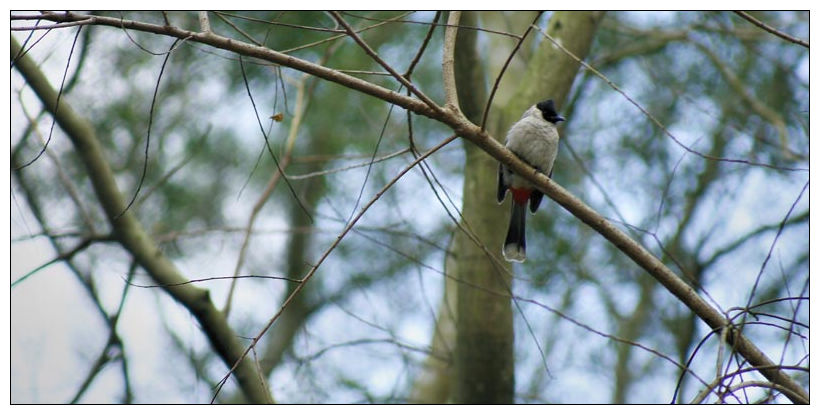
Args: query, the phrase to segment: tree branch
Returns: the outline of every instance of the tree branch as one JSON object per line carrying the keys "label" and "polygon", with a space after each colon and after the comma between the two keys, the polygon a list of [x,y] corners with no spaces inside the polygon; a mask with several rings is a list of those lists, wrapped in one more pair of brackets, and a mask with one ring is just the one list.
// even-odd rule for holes
{"label": "tree branch", "polygon": [[628,101],[637,108],[661,130],[667,136],[686,151],[708,160],[747,164],[747,165],[763,167],[786,171],[806,171],[809,169],[799,168],[782,167],[765,163],[761,163],[742,159],[720,158],[711,156],[698,151],[680,141],[676,136],[671,133],[667,127],[613,82],[599,71],[575,55],[565,47],[557,40],[543,30],[538,28],[541,34],[552,42],[558,48],[566,53],[608,84],[612,88],[619,93]]}
{"label": "tree branch", "polygon": [[492,88],[488,99],[487,100],[481,120],[481,128],[483,131],[486,127],[486,123],[489,111],[498,87],[505,72],[511,62],[526,39],[528,35],[541,16],[542,12],[537,12],[535,17],[524,33],[518,41],[503,65],[498,75]]}
{"label": "tree branch", "polygon": [[415,87],[412,83],[399,73],[383,60],[377,54],[356,32],[339,14],[340,13],[334,11],[329,13],[336,19],[338,23],[344,27],[350,37],[354,39],[357,44],[370,56],[379,64],[389,72],[395,78],[410,91],[417,96],[434,111],[440,111],[440,107],[433,101]]}
{"label": "tree branch", "polygon": [[734,13],[755,25],[781,38],[793,43],[803,46],[808,49],[809,47],[809,42],[793,37],[770,26],[760,21],[749,14],[743,11],[734,11]]}
{"label": "tree branch", "polygon": [[444,39],[442,64],[443,80],[443,87],[445,94],[445,105],[454,111],[460,112],[457,87],[456,86],[454,56],[459,23],[461,15],[460,11],[450,11],[448,17],[447,26],[445,30]]}
{"label": "tree branch", "polygon": [[[163,289],[184,306],[196,317],[214,349],[228,367],[237,363],[236,376],[241,388],[249,400],[256,403],[268,403],[273,401],[270,393],[262,384],[252,362],[240,359],[243,349],[224,317],[211,302],[208,291],[186,284],[187,280],[162,253],[147,234],[132,212],[125,210],[126,204],[117,186],[112,170],[106,159],[93,127],[76,113],[64,99],[56,109],[57,93],[37,66],[29,56],[23,56],[17,61],[15,66],[43,104],[73,143],[86,169],[95,192],[112,226],[114,235],[125,249],[131,253],[138,262],[159,285],[169,285]],[[20,51],[20,46],[12,36],[10,49],[12,58]]]}
{"label": "tree branch", "polygon": [[198,18],[200,26],[200,31],[203,33],[210,33],[212,32],[208,15],[208,11],[199,11],[198,14]]}
{"label": "tree branch", "polygon": [[698,41],[692,40],[692,43],[708,57],[726,80],[732,89],[734,89],[756,114],[773,125],[777,130],[782,150],[787,158],[795,158],[795,155],[789,150],[788,143],[789,139],[785,122],[780,114],[753,95],[746,87],[743,82],[716,53],[704,44]]}

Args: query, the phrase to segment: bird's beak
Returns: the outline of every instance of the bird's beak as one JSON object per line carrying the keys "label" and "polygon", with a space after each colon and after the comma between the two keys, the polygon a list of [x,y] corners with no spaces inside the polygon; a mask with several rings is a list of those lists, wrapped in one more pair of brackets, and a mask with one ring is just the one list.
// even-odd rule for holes
{"label": "bird's beak", "polygon": [[565,118],[563,116],[557,115],[555,118],[556,121],[565,121]]}

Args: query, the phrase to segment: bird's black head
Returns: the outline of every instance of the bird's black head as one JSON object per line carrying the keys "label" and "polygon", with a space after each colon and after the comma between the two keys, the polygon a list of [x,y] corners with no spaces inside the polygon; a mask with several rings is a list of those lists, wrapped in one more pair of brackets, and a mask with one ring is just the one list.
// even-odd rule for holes
{"label": "bird's black head", "polygon": [[552,123],[556,124],[561,121],[565,121],[565,118],[559,115],[556,110],[554,103],[552,99],[549,99],[538,103],[536,106],[541,112],[544,119]]}

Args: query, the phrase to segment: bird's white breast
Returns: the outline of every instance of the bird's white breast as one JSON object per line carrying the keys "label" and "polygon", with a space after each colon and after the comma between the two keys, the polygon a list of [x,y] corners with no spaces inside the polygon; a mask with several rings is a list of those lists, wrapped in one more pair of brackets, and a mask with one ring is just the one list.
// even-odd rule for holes
{"label": "bird's white breast", "polygon": [[559,136],[555,125],[543,119],[539,110],[533,106],[525,112],[524,116],[511,127],[507,135],[506,147],[525,161],[545,174],[549,173],[557,155]]}

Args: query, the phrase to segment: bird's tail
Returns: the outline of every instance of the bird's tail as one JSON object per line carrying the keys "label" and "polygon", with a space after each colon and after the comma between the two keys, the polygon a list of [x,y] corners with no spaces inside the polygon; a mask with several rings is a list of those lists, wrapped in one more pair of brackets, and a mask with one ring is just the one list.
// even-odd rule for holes
{"label": "bird's tail", "polygon": [[526,208],[526,204],[519,204],[513,201],[512,206],[512,212],[509,226],[503,249],[503,255],[507,261],[524,262],[526,257],[525,248],[525,228]]}

